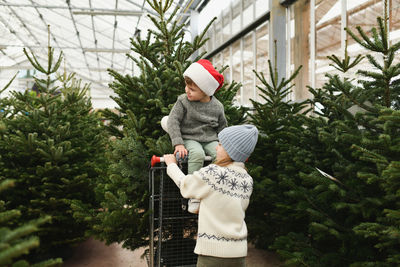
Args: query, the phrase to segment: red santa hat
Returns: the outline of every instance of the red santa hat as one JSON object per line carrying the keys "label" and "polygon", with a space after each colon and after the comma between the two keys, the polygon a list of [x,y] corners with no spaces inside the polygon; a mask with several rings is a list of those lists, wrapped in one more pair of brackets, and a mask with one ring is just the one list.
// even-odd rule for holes
{"label": "red santa hat", "polygon": [[210,61],[205,59],[201,59],[196,62],[192,63],[186,70],[183,75],[189,77],[206,95],[211,96],[223,85],[224,79],[223,75],[221,74],[215,69]]}

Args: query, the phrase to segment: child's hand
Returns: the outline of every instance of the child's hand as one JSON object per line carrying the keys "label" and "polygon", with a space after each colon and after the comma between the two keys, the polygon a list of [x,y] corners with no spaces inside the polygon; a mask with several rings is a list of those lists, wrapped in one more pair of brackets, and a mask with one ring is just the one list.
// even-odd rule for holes
{"label": "child's hand", "polygon": [[176,145],[175,148],[174,154],[175,156],[177,152],[179,152],[179,156],[182,158],[184,158],[188,153],[188,151],[186,149],[184,145]]}
{"label": "child's hand", "polygon": [[164,161],[167,166],[170,164],[174,163],[176,164],[177,162],[175,156],[172,154],[166,154],[162,157],[164,157]]}

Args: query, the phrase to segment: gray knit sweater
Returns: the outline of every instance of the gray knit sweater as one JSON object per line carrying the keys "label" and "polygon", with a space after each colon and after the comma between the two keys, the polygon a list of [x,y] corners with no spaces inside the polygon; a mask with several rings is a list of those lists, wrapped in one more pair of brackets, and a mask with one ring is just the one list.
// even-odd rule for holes
{"label": "gray knit sweater", "polygon": [[218,133],[227,126],[227,121],[225,117],[223,104],[213,96],[209,102],[188,101],[186,94],[182,94],[178,98],[170,113],[167,125],[169,133],[173,146],[180,144],[184,144],[183,140],[186,139],[201,142],[209,142],[218,140]]}

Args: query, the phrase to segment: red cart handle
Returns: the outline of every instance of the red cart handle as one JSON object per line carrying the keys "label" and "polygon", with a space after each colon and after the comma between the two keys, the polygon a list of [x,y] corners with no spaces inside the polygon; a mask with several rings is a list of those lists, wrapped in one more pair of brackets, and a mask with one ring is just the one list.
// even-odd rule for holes
{"label": "red cart handle", "polygon": [[151,159],[151,167],[154,167],[155,164],[162,162],[164,162],[164,158],[163,157],[159,157],[155,155],[153,155]]}
{"label": "red cart handle", "polygon": [[[154,167],[154,165],[161,162],[165,162],[164,157],[159,157],[155,155],[153,155],[151,159],[151,167]],[[206,161],[210,161],[212,160],[211,156],[205,156],[204,160]]]}

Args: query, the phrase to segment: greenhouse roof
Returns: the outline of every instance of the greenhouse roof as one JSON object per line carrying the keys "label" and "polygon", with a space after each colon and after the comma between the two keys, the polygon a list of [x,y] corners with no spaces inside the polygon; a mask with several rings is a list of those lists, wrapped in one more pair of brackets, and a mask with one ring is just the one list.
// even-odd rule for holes
{"label": "greenhouse roof", "polygon": [[[73,0],[0,0],[0,76],[1,80],[0,87],[19,70],[33,69],[23,52],[24,47],[32,52],[45,64],[47,60],[47,48],[49,43],[54,48],[57,55],[62,51],[65,59],[64,65],[68,73],[73,72],[85,82],[90,82],[92,97],[105,97],[111,94],[108,84],[111,80],[111,76],[107,73],[107,68],[111,68],[123,74],[135,72],[135,68],[132,61],[127,59],[126,53],[132,53],[130,49],[130,38],[139,34],[144,37],[148,29],[155,27],[147,15],[155,13],[146,0],[117,0],[113,1],[101,0],[87,0],[83,1]],[[170,12],[179,5],[178,18],[182,23],[187,23],[191,10],[197,10],[209,1],[195,0],[174,0]]]}

